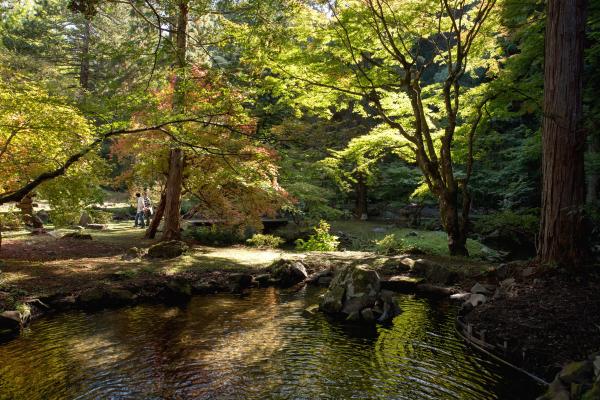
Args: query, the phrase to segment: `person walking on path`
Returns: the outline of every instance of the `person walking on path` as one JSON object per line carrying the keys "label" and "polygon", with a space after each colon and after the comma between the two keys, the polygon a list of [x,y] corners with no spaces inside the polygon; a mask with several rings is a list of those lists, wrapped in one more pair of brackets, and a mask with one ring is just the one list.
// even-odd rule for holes
{"label": "person walking on path", "polygon": [[145,206],[144,203],[144,199],[142,198],[140,192],[136,193],[137,203],[137,211],[136,211],[134,227],[136,227],[145,228],[144,215],[144,210]]}

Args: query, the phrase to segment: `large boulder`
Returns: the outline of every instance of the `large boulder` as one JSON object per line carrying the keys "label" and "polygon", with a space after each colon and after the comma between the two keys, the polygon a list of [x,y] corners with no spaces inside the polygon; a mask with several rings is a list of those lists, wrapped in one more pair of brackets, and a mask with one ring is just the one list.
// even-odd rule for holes
{"label": "large boulder", "polygon": [[272,279],[281,287],[290,287],[305,280],[308,276],[305,266],[300,261],[284,260],[277,260],[271,267],[270,266]]}
{"label": "large boulder", "polygon": [[379,276],[377,272],[364,265],[349,265],[338,269],[331,283],[320,304],[320,310],[326,313],[345,316],[348,321],[361,321],[369,323],[377,321],[382,322],[390,319],[397,315],[400,311],[396,304],[391,292],[382,290]]}
{"label": "large boulder", "polygon": [[229,288],[232,293],[242,293],[245,289],[250,288],[253,284],[253,276],[249,274],[243,273],[235,273],[228,276],[228,284]]}
{"label": "large boulder", "polygon": [[428,283],[435,284],[446,285],[454,283],[457,279],[457,274],[446,267],[440,264],[423,259],[411,260],[413,259],[404,259],[403,263],[407,264],[410,268],[411,274],[425,278]]}
{"label": "large boulder", "polygon": [[150,247],[147,254],[149,258],[171,259],[180,256],[188,250],[188,247],[186,243],[181,241],[175,240],[170,241],[166,241],[160,242]]}

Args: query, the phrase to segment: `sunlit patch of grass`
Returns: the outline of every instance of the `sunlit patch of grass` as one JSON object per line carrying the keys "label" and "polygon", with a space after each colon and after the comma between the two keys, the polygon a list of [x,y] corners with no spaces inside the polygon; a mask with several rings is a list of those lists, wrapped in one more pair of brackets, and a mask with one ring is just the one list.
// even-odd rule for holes
{"label": "sunlit patch of grass", "polygon": [[[449,256],[447,237],[446,233],[441,231],[428,231],[409,228],[401,228],[381,222],[361,221],[336,221],[331,223],[333,232],[340,231],[348,234],[357,238],[362,242],[373,242],[381,239],[388,235],[393,234],[396,238],[401,239],[408,246],[416,248],[429,255],[440,256]],[[467,239],[467,247],[471,258],[481,258],[483,255],[482,251],[483,245],[474,240]],[[409,236],[412,232],[416,233],[416,236]]]}

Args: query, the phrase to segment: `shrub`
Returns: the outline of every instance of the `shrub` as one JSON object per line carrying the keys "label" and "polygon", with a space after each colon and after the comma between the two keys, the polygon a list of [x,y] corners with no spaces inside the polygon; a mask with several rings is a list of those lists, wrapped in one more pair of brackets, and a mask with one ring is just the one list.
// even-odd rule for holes
{"label": "shrub", "polygon": [[24,224],[20,213],[18,212],[9,211],[5,213],[0,213],[0,227],[2,227],[2,230],[10,231],[11,230],[18,230],[23,228]]}
{"label": "shrub", "polygon": [[103,211],[104,210],[90,209],[92,210],[88,210],[89,214],[91,217],[94,223],[103,224],[107,224],[113,221],[113,215],[111,212]]}
{"label": "shrub", "polygon": [[247,244],[253,247],[262,248],[276,248],[282,245],[286,241],[282,238],[277,236],[265,234],[254,234],[250,239],[246,240]]}
{"label": "shrub", "polygon": [[189,235],[201,244],[219,246],[226,246],[243,242],[243,236],[235,229],[227,227],[219,227],[215,225],[208,227],[195,227],[191,229]]}
{"label": "shrub", "polygon": [[51,222],[58,227],[70,226],[78,224],[81,216],[81,211],[78,209],[76,210],[64,208],[53,208],[49,213]]}
{"label": "shrub", "polygon": [[475,232],[486,235],[497,230],[515,232],[523,234],[528,237],[534,238],[538,231],[540,222],[539,210],[533,209],[528,209],[519,211],[506,210],[482,216],[474,222]]}
{"label": "shrub", "polygon": [[415,254],[421,254],[425,252],[417,246],[413,244],[407,243],[403,238],[398,238],[393,234],[389,234],[380,240],[375,241],[375,252],[379,254],[386,255],[393,255],[410,253]]}
{"label": "shrub", "polygon": [[297,249],[305,251],[336,251],[339,244],[338,237],[329,233],[330,226],[325,220],[321,220],[318,225],[314,227],[315,234],[309,236],[308,240],[298,239],[296,242]]}

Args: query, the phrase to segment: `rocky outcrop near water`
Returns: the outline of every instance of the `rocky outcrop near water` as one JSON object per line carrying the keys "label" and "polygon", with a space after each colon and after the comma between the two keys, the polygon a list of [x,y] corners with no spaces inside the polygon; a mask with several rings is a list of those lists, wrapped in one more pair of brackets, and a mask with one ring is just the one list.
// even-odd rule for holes
{"label": "rocky outcrop near water", "polygon": [[369,323],[389,321],[401,312],[393,297],[393,292],[381,289],[380,277],[377,272],[364,265],[351,265],[338,268],[332,281],[319,306],[320,310],[328,314],[344,317],[346,320]]}
{"label": "rocky outcrop near water", "polygon": [[600,400],[600,352],[592,355],[585,360],[567,364],[556,376],[554,380],[548,387],[547,392],[536,400]]}
{"label": "rocky outcrop near water", "polygon": [[271,283],[277,286],[285,288],[295,285],[304,281],[308,276],[306,268],[302,262],[298,261],[281,259],[270,266],[271,279]]}

